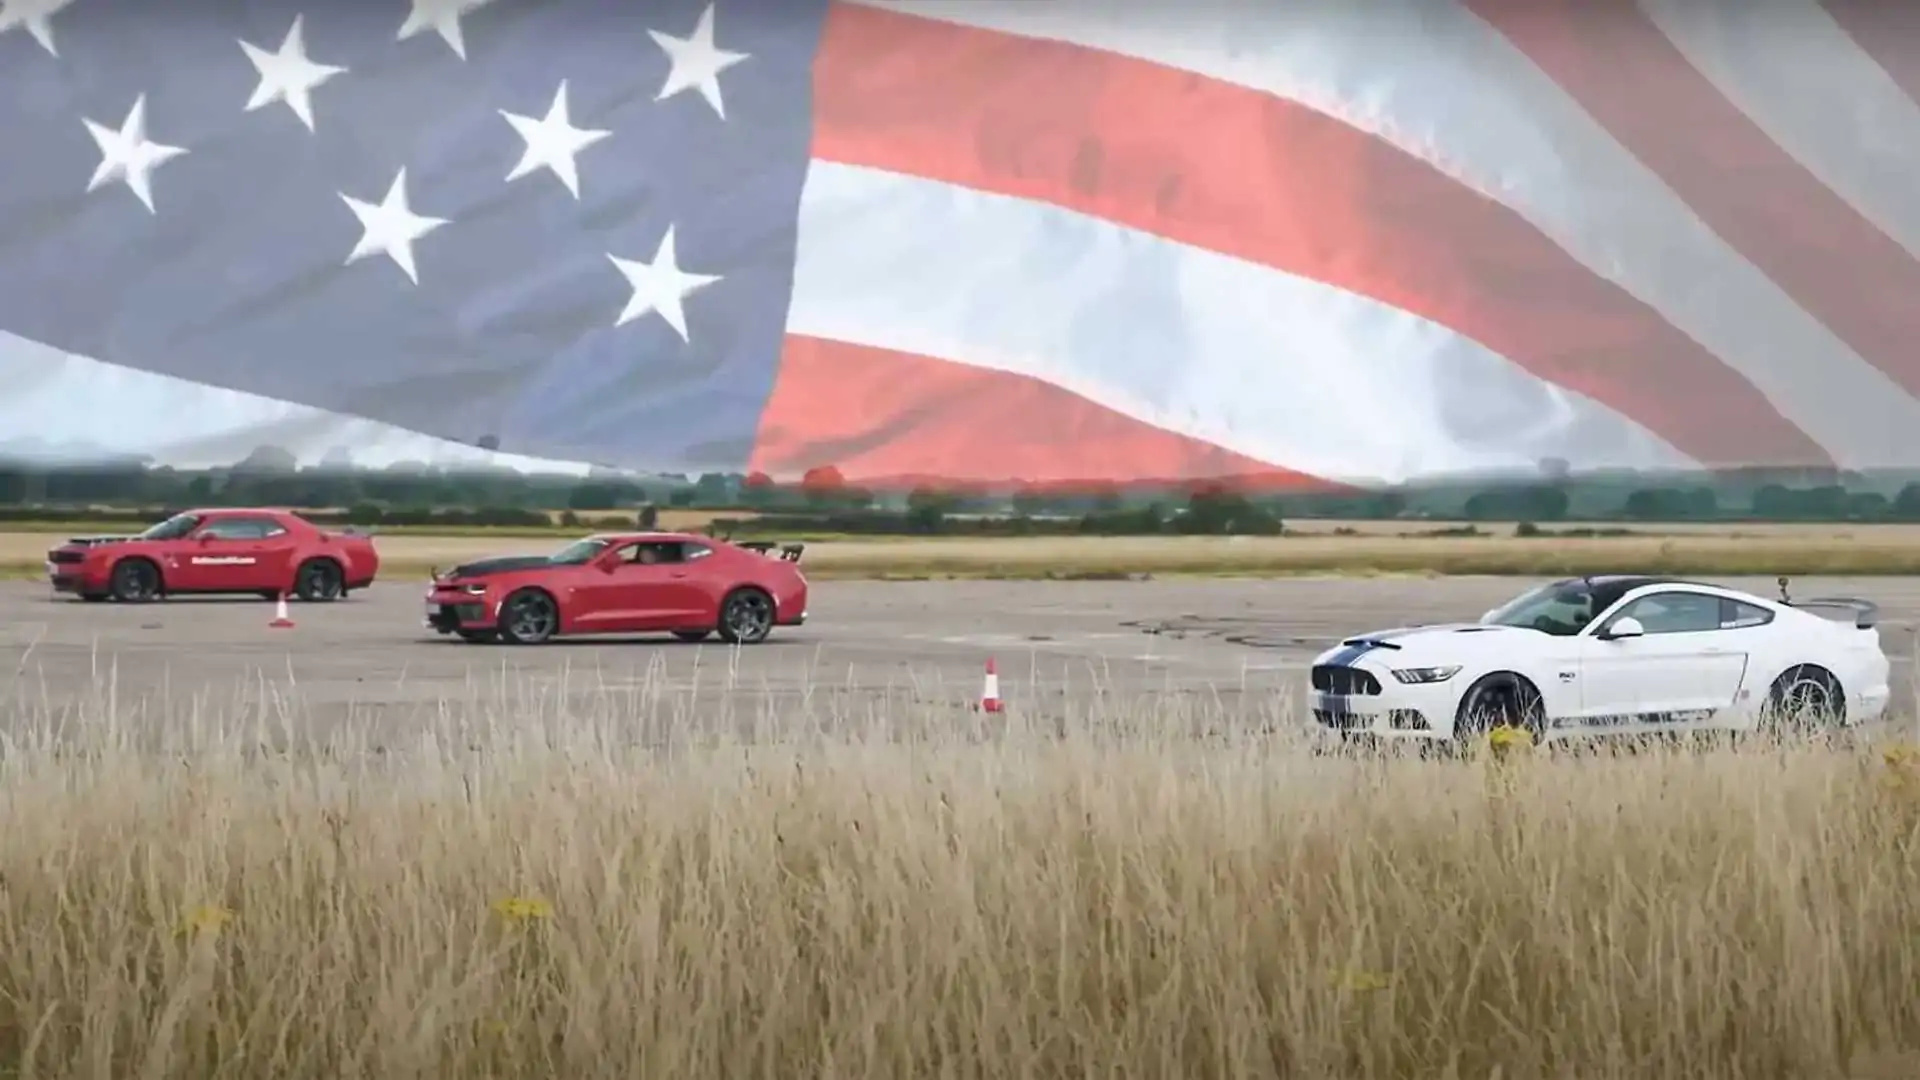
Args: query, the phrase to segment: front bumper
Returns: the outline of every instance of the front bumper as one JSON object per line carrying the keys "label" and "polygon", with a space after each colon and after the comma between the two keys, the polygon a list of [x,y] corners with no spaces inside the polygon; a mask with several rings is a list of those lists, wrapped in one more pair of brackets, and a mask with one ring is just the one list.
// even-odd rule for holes
{"label": "front bumper", "polygon": [[497,605],[483,594],[474,594],[458,588],[429,590],[425,598],[424,626],[443,635],[462,630],[486,630],[494,628],[498,617]]}
{"label": "front bumper", "polygon": [[57,593],[76,594],[103,593],[108,589],[104,573],[90,573],[87,564],[83,562],[59,561],[48,560],[45,565],[50,587]]}
{"label": "front bumper", "polygon": [[1372,678],[1321,678],[1328,665],[1315,665],[1312,681],[1330,689],[1308,688],[1305,704],[1315,726],[1325,732],[1338,735],[1421,740],[1451,739],[1459,697],[1458,675],[1441,683],[1403,684],[1386,668],[1356,666],[1355,670]]}

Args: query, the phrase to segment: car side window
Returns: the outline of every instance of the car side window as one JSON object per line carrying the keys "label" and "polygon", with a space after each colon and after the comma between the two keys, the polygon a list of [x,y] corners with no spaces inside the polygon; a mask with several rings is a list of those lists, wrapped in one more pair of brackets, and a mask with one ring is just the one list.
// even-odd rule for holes
{"label": "car side window", "polygon": [[685,542],[680,545],[683,553],[682,561],[690,562],[712,555],[712,549],[705,545],[693,542]]}
{"label": "car side window", "polygon": [[640,542],[622,548],[620,558],[622,562],[640,565],[652,565],[682,562],[681,545],[675,542]]}
{"label": "car side window", "polygon": [[1720,629],[1736,629],[1768,625],[1773,621],[1774,613],[1762,607],[1723,597],[1722,602]]}
{"label": "car side window", "polygon": [[201,535],[226,540],[253,540],[264,539],[283,531],[277,524],[269,520],[252,518],[226,518],[208,523],[201,531]]}
{"label": "car side window", "polygon": [[1697,593],[1671,591],[1644,596],[1628,605],[1613,621],[1630,617],[1640,622],[1646,634],[1686,633],[1720,630],[1723,624],[1721,598]]}

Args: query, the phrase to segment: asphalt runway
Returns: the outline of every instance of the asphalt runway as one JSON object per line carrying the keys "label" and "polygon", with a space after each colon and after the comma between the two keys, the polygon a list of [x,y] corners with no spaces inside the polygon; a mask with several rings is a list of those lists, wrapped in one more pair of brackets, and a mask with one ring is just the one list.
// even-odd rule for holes
{"label": "asphalt runway", "polygon": [[[403,730],[464,703],[493,701],[497,711],[590,704],[623,693],[684,723],[723,722],[800,710],[822,721],[858,722],[892,710],[964,709],[977,695],[987,659],[996,661],[1008,706],[1037,716],[1184,708],[1191,714],[1296,716],[1305,668],[1313,655],[1343,635],[1413,623],[1470,620],[1533,583],[1504,578],[1309,579],[1110,582],[815,583],[808,626],[779,629],[769,643],[742,650],[656,638],[594,639],[536,647],[476,646],[441,637],[421,626],[423,586],[389,582],[329,606],[293,604],[294,629],[268,629],[274,607],[256,599],[174,600],[134,607],[76,602],[32,584],[0,583],[0,728],[67,714],[76,722],[107,709],[155,724],[182,724],[192,715],[257,713],[273,726],[325,727],[353,717],[365,728]],[[1799,580],[1796,595],[1862,595],[1883,605],[1883,637],[1895,663],[1896,710],[1913,716],[1914,625],[1920,622],[1920,579]],[[1773,596],[1772,581],[1729,579],[1725,583]]]}

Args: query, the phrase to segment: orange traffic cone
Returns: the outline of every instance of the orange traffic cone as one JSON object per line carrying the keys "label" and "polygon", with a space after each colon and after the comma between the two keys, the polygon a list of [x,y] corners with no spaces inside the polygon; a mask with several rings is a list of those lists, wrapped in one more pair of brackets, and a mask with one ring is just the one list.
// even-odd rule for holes
{"label": "orange traffic cone", "polygon": [[290,615],[286,596],[283,592],[277,597],[275,618],[268,624],[270,628],[282,629],[287,628],[292,628],[296,625]]}
{"label": "orange traffic cone", "polygon": [[1003,713],[1003,704],[1000,697],[996,662],[990,656],[986,663],[982,694],[979,705],[979,710],[988,713]]}

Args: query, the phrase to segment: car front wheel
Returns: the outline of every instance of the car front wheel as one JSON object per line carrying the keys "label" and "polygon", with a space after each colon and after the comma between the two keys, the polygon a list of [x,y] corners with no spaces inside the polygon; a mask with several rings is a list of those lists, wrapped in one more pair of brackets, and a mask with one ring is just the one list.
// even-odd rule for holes
{"label": "car front wheel", "polygon": [[559,613],[553,598],[545,592],[535,589],[527,589],[510,595],[502,606],[498,620],[498,634],[505,643],[518,645],[539,644],[551,639],[558,631]]}
{"label": "car front wheel", "polygon": [[1539,692],[1528,680],[1514,673],[1499,672],[1484,676],[1471,685],[1463,696],[1457,711],[1454,728],[1456,741],[1464,743],[1483,736],[1498,727],[1512,727],[1525,729],[1536,741],[1544,737],[1546,725],[1544,703]]}
{"label": "car front wheel", "polygon": [[158,566],[145,558],[128,558],[115,565],[111,573],[110,594],[116,601],[130,603],[145,602],[155,599],[160,592],[161,580]]}

